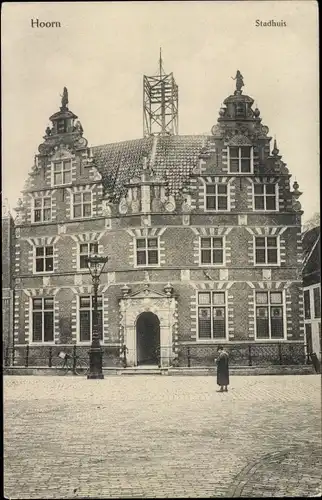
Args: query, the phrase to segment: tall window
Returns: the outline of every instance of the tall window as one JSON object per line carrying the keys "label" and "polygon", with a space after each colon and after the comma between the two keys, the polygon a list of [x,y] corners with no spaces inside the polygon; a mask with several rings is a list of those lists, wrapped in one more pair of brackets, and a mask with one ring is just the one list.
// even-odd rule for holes
{"label": "tall window", "polygon": [[304,318],[307,319],[311,319],[311,315],[310,296],[310,292],[309,290],[305,290],[304,293]]}
{"label": "tall window", "polygon": [[159,262],[159,257],[158,238],[138,238],[136,241],[136,257],[138,266],[153,265],[157,265]]}
{"label": "tall window", "polygon": [[236,103],[235,108],[236,113],[236,117],[245,117],[246,109],[246,104],[241,102],[240,103]]}
{"label": "tall window", "polygon": [[54,162],[53,169],[54,169],[53,178],[53,182],[54,186],[67,184],[71,183],[71,160],[65,160],[58,162]]}
{"label": "tall window", "polygon": [[200,238],[200,250],[201,264],[218,265],[223,264],[224,260],[224,256],[223,239],[222,237],[208,237],[204,238]]}
{"label": "tall window", "polygon": [[87,257],[91,254],[98,254],[98,243],[83,243],[79,245],[79,269],[88,269],[87,263],[86,261]]}
{"label": "tall window", "polygon": [[206,210],[213,210],[217,211],[222,210],[228,210],[228,186],[221,184],[210,184],[206,186]]}
{"label": "tall window", "polygon": [[321,316],[321,307],[320,290],[320,286],[313,288],[313,294],[314,312],[314,317],[316,318],[320,318]]}
{"label": "tall window", "polygon": [[49,272],[53,271],[53,246],[40,246],[35,248],[35,268],[36,272]]}
{"label": "tall window", "polygon": [[250,173],[252,169],[252,148],[247,146],[242,146],[240,147],[229,147],[229,153],[230,173]]}
{"label": "tall window", "polygon": [[198,333],[199,339],[226,339],[226,305],[225,292],[200,292],[198,295]]}
{"label": "tall window", "polygon": [[52,296],[47,298],[34,298],[32,304],[33,309],[32,312],[32,317],[33,321],[32,328],[32,342],[54,342],[54,300]]}
{"label": "tall window", "polygon": [[[92,338],[94,318],[94,296],[79,296],[79,322],[80,342],[91,342]],[[100,340],[103,340],[103,331],[102,324],[103,326],[102,315],[102,296],[98,296],[98,310],[97,315],[98,331]]]}
{"label": "tall window", "polygon": [[277,184],[254,184],[254,206],[255,210],[264,210],[268,211],[270,210],[275,211],[277,208],[277,199],[276,194]]}
{"label": "tall window", "polygon": [[51,197],[44,197],[42,198],[38,198],[34,199],[34,222],[41,222],[50,221],[51,219]]}
{"label": "tall window", "polygon": [[266,236],[268,237],[255,237],[255,264],[278,264],[278,242],[276,237]]}
{"label": "tall window", "polygon": [[280,339],[284,338],[282,292],[256,292],[256,339]]}
{"label": "tall window", "polygon": [[63,119],[61,119],[57,121],[57,132],[59,133],[63,133],[67,132],[67,120]]}
{"label": "tall window", "polygon": [[89,217],[91,216],[92,208],[92,193],[90,192],[82,192],[78,193],[74,193],[73,198],[73,217],[76,218]]}

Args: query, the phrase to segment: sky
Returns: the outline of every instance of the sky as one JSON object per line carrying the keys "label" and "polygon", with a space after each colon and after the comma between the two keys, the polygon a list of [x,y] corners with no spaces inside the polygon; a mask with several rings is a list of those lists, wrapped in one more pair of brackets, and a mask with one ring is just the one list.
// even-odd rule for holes
{"label": "sky", "polygon": [[[15,207],[49,122],[48,117],[60,109],[63,86],[69,90],[69,107],[80,119],[90,146],[143,137],[143,75],[155,75],[158,69],[159,48],[162,47],[164,70],[173,72],[179,88],[179,134],[209,133],[216,122],[222,101],[235,90],[235,84],[231,78],[240,70],[244,78],[243,93],[251,96],[260,110],[263,124],[269,127],[269,134],[277,139],[279,150],[292,175],[292,182],[296,179],[303,194],[300,200],[304,211],[303,222],[319,210],[319,148],[318,13],[316,1],[298,1],[148,2],[52,2],[4,3],[2,8],[2,197],[7,198],[11,209]],[[61,23],[61,28],[31,28],[31,19]],[[285,27],[256,26],[256,21],[285,21]]]}

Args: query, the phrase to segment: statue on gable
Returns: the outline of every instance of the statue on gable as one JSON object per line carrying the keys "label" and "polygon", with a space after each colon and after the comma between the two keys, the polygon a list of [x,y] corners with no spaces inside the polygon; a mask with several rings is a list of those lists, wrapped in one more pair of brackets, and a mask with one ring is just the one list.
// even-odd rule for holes
{"label": "statue on gable", "polygon": [[62,108],[65,108],[66,110],[68,103],[68,91],[66,87],[64,87],[63,92],[61,103],[62,103]]}
{"label": "statue on gable", "polygon": [[75,124],[74,130],[77,131],[81,136],[83,133],[83,128],[81,123],[78,119]]}
{"label": "statue on gable", "polygon": [[241,90],[244,85],[243,77],[240,71],[238,69],[235,78],[232,77],[232,79],[236,81],[236,92],[241,92]]}

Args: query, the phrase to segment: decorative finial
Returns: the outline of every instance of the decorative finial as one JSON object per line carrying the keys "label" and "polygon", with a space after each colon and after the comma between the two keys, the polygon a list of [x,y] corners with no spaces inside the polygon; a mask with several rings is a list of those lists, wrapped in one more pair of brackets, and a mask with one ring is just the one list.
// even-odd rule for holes
{"label": "decorative finial", "polygon": [[68,100],[68,91],[66,87],[64,87],[63,92],[61,103],[62,103],[62,108],[66,109],[69,101]]}
{"label": "decorative finial", "polygon": [[279,149],[277,147],[277,142],[275,137],[274,139],[274,144],[272,152],[273,156],[277,156],[279,153]]}
{"label": "decorative finial", "polygon": [[241,94],[242,92],[242,90],[241,90],[244,85],[243,77],[239,70],[237,70],[235,79],[232,76],[232,79],[236,81],[236,89],[235,94]]}
{"label": "decorative finial", "polygon": [[2,216],[6,216],[10,214],[10,209],[8,199],[9,198],[5,198],[2,203]]}
{"label": "decorative finial", "polygon": [[293,188],[295,193],[298,193],[299,187],[299,185],[297,181],[295,180],[293,184]]}

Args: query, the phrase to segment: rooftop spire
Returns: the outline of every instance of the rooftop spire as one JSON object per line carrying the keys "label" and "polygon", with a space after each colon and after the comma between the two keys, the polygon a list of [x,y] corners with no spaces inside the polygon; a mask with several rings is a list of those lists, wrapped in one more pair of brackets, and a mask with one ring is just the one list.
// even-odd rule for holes
{"label": "rooftop spire", "polygon": [[159,73],[161,77],[162,74],[162,69],[163,71],[162,62],[162,48],[160,47],[159,63]]}
{"label": "rooftop spire", "polygon": [[163,67],[162,53],[162,49],[160,46],[159,57],[159,66],[157,75],[153,76],[148,76],[144,75],[143,82],[143,118],[144,136],[155,135],[174,135],[178,133],[178,87],[172,73],[166,73]]}

